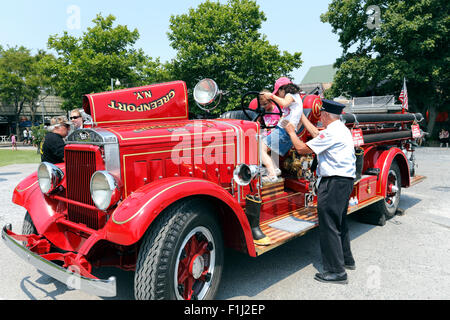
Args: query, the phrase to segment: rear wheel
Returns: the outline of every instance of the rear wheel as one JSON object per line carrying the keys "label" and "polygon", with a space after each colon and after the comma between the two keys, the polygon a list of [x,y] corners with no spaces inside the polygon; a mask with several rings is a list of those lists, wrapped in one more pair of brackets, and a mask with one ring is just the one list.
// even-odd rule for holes
{"label": "rear wheel", "polygon": [[139,254],[136,268],[135,281],[135,299],[152,300],[166,299],[175,300],[204,300],[213,299],[217,291],[221,277],[223,262],[223,240],[219,224],[210,207],[205,205],[204,201],[193,199],[176,204],[162,213],[158,220],[154,222],[144,237]]}
{"label": "rear wheel", "polygon": [[397,163],[394,160],[391,164],[388,174],[386,185],[386,196],[384,200],[375,203],[367,209],[367,212],[360,218],[364,222],[382,226],[385,225],[386,221],[394,217],[398,209],[401,193],[401,175],[400,170]]}
{"label": "rear wheel", "polygon": [[400,170],[396,162],[393,162],[390,167],[387,180],[386,191],[386,196],[385,201],[380,203],[380,209],[385,213],[387,220],[395,216],[399,204],[401,192],[401,175]]}

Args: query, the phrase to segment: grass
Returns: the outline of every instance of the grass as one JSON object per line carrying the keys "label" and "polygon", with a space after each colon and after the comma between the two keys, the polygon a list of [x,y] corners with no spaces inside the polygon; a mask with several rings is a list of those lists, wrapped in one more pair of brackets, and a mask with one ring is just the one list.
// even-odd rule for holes
{"label": "grass", "polygon": [[36,150],[12,150],[10,148],[6,149],[0,149],[0,167],[9,165],[13,164],[36,163],[40,163],[41,161],[40,154],[37,153]]}

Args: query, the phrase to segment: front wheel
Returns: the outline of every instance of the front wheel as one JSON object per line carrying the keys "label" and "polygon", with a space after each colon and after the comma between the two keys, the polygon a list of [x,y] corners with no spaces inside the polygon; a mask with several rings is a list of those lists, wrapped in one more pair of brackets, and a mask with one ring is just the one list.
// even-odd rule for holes
{"label": "front wheel", "polygon": [[223,242],[221,230],[219,224],[210,207],[205,205],[204,201],[195,199],[182,202],[168,208],[151,226],[144,237],[139,254],[136,268],[135,281],[135,299],[150,300],[158,300],[162,299],[173,300],[206,300],[213,299],[217,291],[221,277],[223,262]]}
{"label": "front wheel", "polygon": [[27,212],[26,212],[23,223],[22,228],[22,234],[25,235],[37,234],[37,230],[33,222],[29,213]]}

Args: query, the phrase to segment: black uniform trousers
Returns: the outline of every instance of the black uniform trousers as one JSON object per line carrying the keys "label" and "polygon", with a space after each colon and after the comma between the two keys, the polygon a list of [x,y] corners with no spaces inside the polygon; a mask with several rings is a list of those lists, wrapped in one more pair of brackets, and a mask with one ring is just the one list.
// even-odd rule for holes
{"label": "black uniform trousers", "polygon": [[345,177],[335,176],[323,177],[320,182],[317,195],[317,207],[319,222],[320,245],[324,272],[328,272],[341,273],[345,272],[344,264],[353,265],[355,262],[351,252],[349,235],[347,221],[346,222],[349,199],[353,189],[354,179]]}

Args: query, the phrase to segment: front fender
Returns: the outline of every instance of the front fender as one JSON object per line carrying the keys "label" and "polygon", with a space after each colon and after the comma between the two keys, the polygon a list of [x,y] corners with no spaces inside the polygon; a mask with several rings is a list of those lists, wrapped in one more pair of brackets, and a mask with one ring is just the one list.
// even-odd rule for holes
{"label": "front fender", "polygon": [[105,228],[107,240],[122,245],[132,245],[141,239],[150,225],[159,214],[171,204],[181,199],[192,196],[206,195],[217,199],[224,203],[233,211],[241,226],[250,256],[254,250],[250,226],[243,210],[239,204],[225,189],[213,182],[201,179],[193,178],[165,178],[146,185],[138,189],[129,196],[116,208],[107,224]]}
{"label": "front fender", "polygon": [[[37,176],[37,167],[35,172],[31,174],[20,182],[13,191],[12,202],[23,207],[28,211],[39,234],[44,234],[52,223],[55,221],[54,217],[57,211],[58,201],[53,200],[43,195],[40,189]],[[64,164],[58,164],[57,166],[65,172],[65,168]]]}
{"label": "front fender", "polygon": [[37,176],[37,168],[36,171],[25,178],[17,185],[13,192],[12,201],[14,203],[20,206],[26,207],[26,205],[31,194],[36,188],[39,189],[38,181]]}

